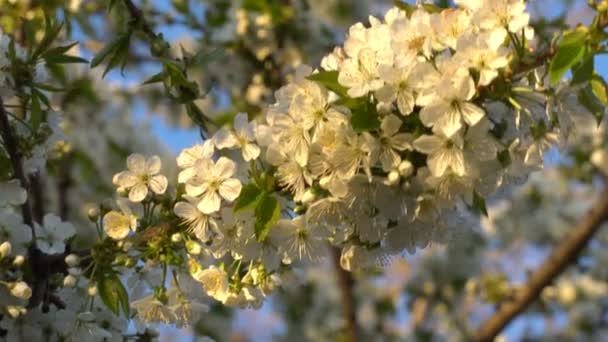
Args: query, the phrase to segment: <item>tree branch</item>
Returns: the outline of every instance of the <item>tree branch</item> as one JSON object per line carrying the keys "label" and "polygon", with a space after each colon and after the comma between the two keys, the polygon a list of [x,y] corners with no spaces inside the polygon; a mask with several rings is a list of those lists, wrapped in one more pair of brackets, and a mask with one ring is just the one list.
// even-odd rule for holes
{"label": "tree branch", "polygon": [[140,29],[151,39],[155,39],[156,35],[155,33],[147,21],[146,21],[142,11],[130,0],[125,0],[123,1],[130,15],[134,22],[140,25]]}
{"label": "tree branch", "polygon": [[356,342],[358,339],[358,327],[356,317],[355,297],[353,292],[354,282],[352,275],[341,267],[340,262],[341,253],[340,249],[331,246],[332,257],[335,269],[338,279],[338,284],[340,289],[343,309],[344,317],[346,323],[345,336],[344,341],[349,342]]}
{"label": "tree branch", "polygon": [[548,258],[532,275],[526,284],[517,290],[513,298],[501,305],[496,313],[481,325],[476,334],[475,341],[491,341],[519,314],[538,298],[543,289],[547,286],[573,262],[599,229],[602,223],[608,221],[608,184],[600,194],[596,203],[574,228],[568,236],[561,241]]}
{"label": "tree branch", "polygon": [[[12,165],[14,177],[18,179],[22,188],[29,192],[29,183],[24,171],[22,161],[22,156],[18,148],[17,140],[13,134],[4,105],[2,98],[0,98],[0,135]],[[23,219],[24,223],[30,227],[32,236],[32,242],[34,249],[36,246],[36,235],[34,225],[32,210],[30,202],[30,196],[28,192],[26,200],[21,206]]]}

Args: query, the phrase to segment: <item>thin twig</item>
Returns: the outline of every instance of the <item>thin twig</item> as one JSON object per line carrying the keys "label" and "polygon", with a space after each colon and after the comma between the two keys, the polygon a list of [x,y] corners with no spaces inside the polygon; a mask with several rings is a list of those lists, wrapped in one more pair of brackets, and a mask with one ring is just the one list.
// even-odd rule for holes
{"label": "thin twig", "polygon": [[597,202],[582,219],[566,238],[561,241],[548,258],[532,275],[526,284],[517,290],[512,299],[502,304],[496,313],[481,325],[475,336],[475,341],[491,341],[519,314],[538,298],[542,291],[546,287],[572,263],[576,260],[581,251],[585,248],[594,235],[598,231],[602,224],[608,220],[608,184],[599,196]]}
{"label": "thin twig", "polygon": [[350,272],[346,271],[341,266],[340,261],[341,253],[339,248],[331,247],[333,261],[336,274],[338,278],[338,284],[340,289],[343,309],[344,317],[346,324],[345,335],[344,342],[356,342],[358,339],[359,330],[356,318],[356,310],[354,292],[353,294],[354,286],[354,280]]}
{"label": "thin twig", "polygon": [[[17,141],[14,135],[9,122],[7,113],[5,110],[2,98],[0,98],[0,133],[4,145],[12,165],[14,175],[19,181],[22,187],[27,191],[30,189],[28,180],[23,169],[22,156],[18,148]],[[36,233],[35,233],[32,210],[30,202],[29,193],[21,207],[23,219],[24,223],[30,227],[32,236],[32,244],[35,249],[36,245]]]}
{"label": "thin twig", "polygon": [[130,0],[123,0],[124,3],[131,17],[136,23],[140,25],[140,29],[151,39],[155,39],[156,35],[152,28],[147,21],[146,21],[142,11]]}

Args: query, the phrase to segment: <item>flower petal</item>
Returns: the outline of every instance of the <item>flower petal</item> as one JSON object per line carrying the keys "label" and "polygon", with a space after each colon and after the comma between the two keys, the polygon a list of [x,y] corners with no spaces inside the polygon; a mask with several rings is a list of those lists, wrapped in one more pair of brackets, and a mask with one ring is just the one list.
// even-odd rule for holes
{"label": "flower petal", "polygon": [[201,200],[197,206],[200,211],[206,214],[210,214],[216,212],[220,209],[221,201],[220,197],[217,192],[213,191],[209,191],[204,194],[201,198]]}
{"label": "flower petal", "polygon": [[127,159],[127,166],[129,170],[136,174],[142,174],[145,172],[146,166],[146,160],[144,156],[140,154],[131,154]]}
{"label": "flower petal", "polygon": [[151,178],[148,185],[153,192],[157,194],[164,194],[167,188],[168,182],[167,178],[163,175],[156,175]]}
{"label": "flower petal", "polygon": [[227,179],[231,177],[234,173],[236,168],[236,164],[231,159],[224,157],[220,157],[216,163],[215,166],[214,175],[221,179]]}
{"label": "flower petal", "polygon": [[135,202],[140,202],[145,199],[148,193],[148,189],[145,183],[141,182],[130,189],[129,194],[128,196],[130,201]]}
{"label": "flower petal", "polygon": [[146,174],[151,175],[155,175],[159,173],[162,165],[160,158],[157,156],[151,156],[146,162]]}
{"label": "flower petal", "polygon": [[219,187],[219,192],[222,197],[228,201],[233,201],[239,196],[242,186],[241,182],[235,178],[231,178],[225,180]]}

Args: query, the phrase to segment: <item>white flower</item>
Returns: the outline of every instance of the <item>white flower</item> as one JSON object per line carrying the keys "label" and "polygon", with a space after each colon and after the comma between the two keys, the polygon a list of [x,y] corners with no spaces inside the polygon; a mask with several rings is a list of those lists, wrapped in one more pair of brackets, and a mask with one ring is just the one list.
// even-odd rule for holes
{"label": "white flower", "polygon": [[182,218],[184,223],[188,226],[188,231],[194,234],[197,238],[203,242],[209,241],[212,236],[214,231],[218,232],[217,224],[214,218],[209,215],[204,213],[197,208],[199,201],[196,197],[188,196],[183,196],[188,202],[179,201],[174,207],[174,212],[178,217]]}
{"label": "white flower", "polygon": [[196,161],[204,159],[210,159],[214,152],[214,143],[212,139],[209,139],[202,144],[198,144],[191,147],[185,149],[181,151],[177,158],[177,164],[179,168],[183,169],[178,176],[178,183],[184,183],[195,174],[194,166]]}
{"label": "white flower", "polygon": [[475,68],[479,73],[479,79],[478,84],[483,86],[487,85],[498,76],[498,69],[506,67],[509,62],[508,56],[509,52],[508,49],[502,46],[507,34],[505,30],[498,29],[482,34],[471,34],[462,39],[458,43],[458,52],[456,56],[466,59],[471,67]]}
{"label": "white flower", "polygon": [[207,159],[197,161],[195,165],[196,174],[186,182],[186,193],[190,196],[195,196],[200,198],[197,208],[206,214],[217,212],[220,208],[222,198],[228,201],[233,201],[239,196],[242,186],[241,182],[235,178],[231,178],[235,171],[236,166],[233,161],[225,157],[220,157],[217,162]]}
{"label": "white flower", "polygon": [[48,254],[55,254],[64,252],[65,246],[65,240],[73,236],[76,232],[72,224],[68,222],[62,222],[60,218],[53,214],[46,214],[43,219],[43,225],[42,227],[36,224],[36,233],[38,241],[37,245],[40,250]]}
{"label": "white flower", "polygon": [[155,298],[154,295],[151,295],[132,302],[131,307],[137,312],[137,316],[142,322],[173,324],[177,319],[172,309]]}
{"label": "white flower", "polygon": [[28,284],[23,281],[19,281],[19,282],[10,283],[8,286],[10,290],[11,295],[18,298],[23,299],[28,299],[32,296],[32,291]]}
{"label": "white flower", "polygon": [[420,113],[420,119],[425,126],[432,126],[435,133],[441,132],[445,136],[450,137],[462,128],[462,120],[470,125],[474,125],[481,120],[485,114],[483,110],[474,104],[469,102],[475,94],[475,86],[473,80],[469,77],[465,77],[457,85],[450,82],[440,82],[438,89],[434,89],[429,96],[419,96],[416,103],[424,107]]}
{"label": "white flower", "polygon": [[124,189],[129,190],[129,199],[133,202],[140,202],[145,199],[148,193],[148,188],[157,194],[163,194],[166,190],[168,182],[166,176],[158,174],[161,168],[161,162],[159,156],[153,156],[146,160],[144,156],[140,154],[132,154],[127,159],[127,164],[128,170],[116,174],[113,179],[113,183],[119,187]]}
{"label": "white flower", "polygon": [[244,161],[256,160],[260,153],[260,147],[251,141],[255,141],[255,135],[256,125],[254,121],[250,122],[248,120],[247,113],[240,113],[235,116],[234,123],[234,131],[224,128],[217,131],[213,138],[215,144],[218,149],[231,148],[239,147],[242,151]]}
{"label": "white flower", "polygon": [[382,119],[381,126],[381,132],[379,141],[380,155],[379,157],[382,167],[385,171],[389,171],[394,167],[398,166],[401,161],[401,157],[397,151],[402,151],[412,148],[411,143],[412,138],[411,134],[398,132],[403,122],[396,116],[391,114]]}
{"label": "white flower", "polygon": [[222,270],[213,265],[205,269],[204,269],[200,265],[196,266],[194,271],[191,270],[192,277],[199,282],[202,283],[208,295],[219,301],[224,301],[228,294],[229,289],[228,284],[228,277],[225,271]]}
{"label": "white flower", "polygon": [[20,185],[18,180],[14,179],[6,182],[0,182],[0,207],[4,207],[8,205],[14,205],[14,206],[23,204],[27,198],[27,192]]}
{"label": "white flower", "polygon": [[290,259],[316,261],[320,260],[323,255],[323,251],[327,242],[324,240],[328,235],[325,230],[318,225],[307,224],[305,216],[299,216],[291,220],[287,220],[283,219],[279,220],[273,229],[279,230],[284,239],[279,249],[286,254]]}
{"label": "white flower", "polygon": [[120,240],[125,238],[131,231],[135,231],[137,227],[137,217],[133,213],[126,202],[120,198],[117,203],[121,211],[115,211],[113,210],[107,213],[103,218],[103,226],[104,230],[109,237],[115,240]]}
{"label": "white flower", "polygon": [[7,208],[0,208],[0,236],[2,240],[10,241],[12,246],[13,252],[16,254],[25,254],[26,246],[31,240],[31,227],[23,223],[22,217],[11,210]]}
{"label": "white flower", "polygon": [[392,48],[395,54],[395,64],[399,67],[404,67],[412,60],[412,56],[421,55],[428,58],[431,56],[434,31],[431,25],[430,16],[425,10],[418,8],[411,14],[410,18],[404,17],[394,21],[391,26]]}
{"label": "white flower", "polygon": [[416,93],[426,84],[429,77],[436,76],[437,72],[428,62],[417,62],[414,55],[408,64],[400,68],[390,65],[381,65],[378,70],[380,78],[387,83],[374,93],[382,105],[391,104],[396,100],[399,112],[403,115],[409,115],[414,109]]}
{"label": "white flower", "polygon": [[461,136],[457,134],[449,138],[443,135],[440,134],[436,135],[423,135],[416,139],[413,144],[415,149],[427,155],[427,163],[432,174],[437,177],[441,176],[449,169],[459,175],[465,175],[465,164],[463,150],[463,140]]}

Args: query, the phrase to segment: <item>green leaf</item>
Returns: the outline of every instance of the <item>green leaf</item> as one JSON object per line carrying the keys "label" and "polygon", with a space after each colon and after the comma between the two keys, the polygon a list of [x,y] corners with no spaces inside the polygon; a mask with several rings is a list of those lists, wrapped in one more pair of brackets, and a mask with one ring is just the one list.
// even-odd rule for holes
{"label": "green leaf", "polygon": [[572,68],[573,76],[571,82],[572,85],[581,83],[592,79],[594,68],[594,54],[589,54],[583,58],[582,62],[576,65]]}
{"label": "green leaf", "polygon": [[31,60],[35,60],[48,49],[58,36],[62,29],[64,24],[63,22],[57,25],[55,19],[55,18],[49,16],[45,12],[45,31],[44,35],[42,39],[35,49],[31,56]]}
{"label": "green leaf", "polygon": [[602,77],[598,75],[594,75],[590,83],[592,92],[598,100],[604,104],[604,105],[608,106],[608,89],[606,83]]}
{"label": "green leaf", "polygon": [[113,312],[118,316],[121,308],[122,310],[128,318],[129,312],[129,300],[128,295],[121,281],[115,273],[103,276],[98,280],[98,293],[105,305]]}
{"label": "green leaf", "polygon": [[553,84],[557,83],[569,69],[583,58],[585,50],[585,41],[587,36],[587,32],[577,31],[566,33],[557,48],[557,52],[555,56],[551,61],[549,69],[550,83]]}
{"label": "green leaf", "polygon": [[[578,102],[588,110],[596,119],[597,124],[599,125],[603,119],[605,106],[602,102],[602,100],[598,98],[598,94],[601,98],[602,94],[602,84],[600,80],[595,82],[592,80],[589,85],[580,90],[577,95]],[[603,87],[604,99],[605,100],[606,93],[605,83]],[[593,88],[594,83],[596,89],[594,92]],[[596,95],[595,93],[599,93]]]}
{"label": "green leaf", "polygon": [[91,61],[91,69],[97,66],[100,64],[108,57],[112,54],[115,55],[122,49],[126,47],[128,48],[129,43],[131,35],[131,32],[125,32],[117,37],[98,52],[95,56]]}
{"label": "green leaf", "polygon": [[48,64],[59,64],[80,63],[89,63],[89,61],[81,57],[62,54],[53,54],[47,53],[43,55],[43,57]]}
{"label": "green leaf", "polygon": [[305,78],[309,80],[317,82],[334,92],[343,97],[347,95],[347,88],[338,83],[338,76],[339,72],[335,70],[330,71],[325,71],[312,74]]}
{"label": "green leaf", "polygon": [[142,85],[146,85],[156,83],[161,82],[164,80],[165,74],[164,72],[160,72],[152,76],[142,83]]}
{"label": "green leaf", "polygon": [[351,124],[355,131],[360,132],[376,129],[380,127],[380,122],[378,118],[378,114],[375,106],[371,101],[368,100],[360,102],[359,106],[353,109],[351,119]]}
{"label": "green leaf", "polygon": [[40,125],[43,120],[43,111],[42,111],[39,98],[36,92],[32,92],[31,101],[30,99],[31,113],[30,124],[33,130],[36,132]]}
{"label": "green leaf", "polygon": [[480,195],[477,191],[473,190],[473,200],[472,207],[475,212],[480,213],[487,217],[488,215],[485,199],[484,197]]}
{"label": "green leaf", "polygon": [[281,209],[277,200],[271,194],[264,193],[259,200],[255,210],[256,221],[255,224],[255,234],[256,238],[259,242],[263,242],[267,237],[272,226],[279,220]]}
{"label": "green leaf", "polygon": [[258,202],[262,196],[262,190],[252,183],[251,183],[244,186],[241,191],[239,196],[236,201],[234,207],[234,213],[241,211],[251,208],[255,207]]}

